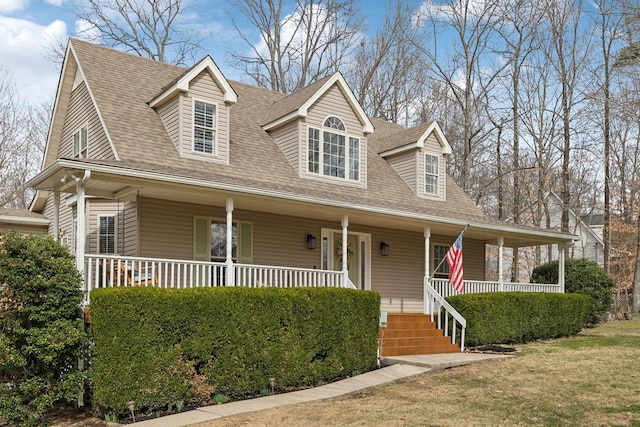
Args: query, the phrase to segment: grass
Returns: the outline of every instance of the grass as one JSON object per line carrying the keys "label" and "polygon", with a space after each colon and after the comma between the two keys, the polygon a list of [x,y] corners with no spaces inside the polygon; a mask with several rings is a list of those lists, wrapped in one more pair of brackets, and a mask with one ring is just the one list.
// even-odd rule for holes
{"label": "grass", "polygon": [[200,424],[199,427],[288,425],[293,426],[355,425],[402,426],[640,426],[640,317],[630,321],[608,323],[597,328],[585,330],[576,337],[532,343],[520,346],[518,356],[509,359],[480,363],[438,372],[425,374],[342,398],[296,405],[242,415]]}

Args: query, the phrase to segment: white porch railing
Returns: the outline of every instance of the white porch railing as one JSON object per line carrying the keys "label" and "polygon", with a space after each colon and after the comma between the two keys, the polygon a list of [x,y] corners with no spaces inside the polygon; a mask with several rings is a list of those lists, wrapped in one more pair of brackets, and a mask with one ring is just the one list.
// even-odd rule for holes
{"label": "white porch railing", "polygon": [[[451,336],[451,342],[455,345],[458,341],[458,327],[459,329],[459,335],[460,351],[464,351],[464,344],[466,328],[466,321],[458,311],[454,308],[429,284],[429,280],[425,277],[424,282],[424,294],[425,314],[431,315],[432,322],[437,315],[437,328],[443,330],[445,336]],[[452,323],[451,328],[449,326],[450,318]]]}
{"label": "white porch railing", "polygon": [[91,290],[102,287],[133,286],[152,286],[164,288],[185,288],[227,286],[232,285],[254,287],[339,287],[356,288],[348,279],[345,284],[343,272],[336,271],[242,264],[233,264],[233,272],[229,275],[227,263],[165,259],[85,254],[85,278],[84,283],[85,303],[89,304],[89,295]]}
{"label": "white porch railing", "polygon": [[[540,292],[561,293],[561,286],[557,284],[520,283],[503,282],[501,285],[499,282],[479,281],[474,281],[464,280],[464,293],[468,294],[473,293],[498,292]],[[459,294],[449,283],[447,279],[438,279],[430,279],[431,285],[441,296],[446,297]]]}

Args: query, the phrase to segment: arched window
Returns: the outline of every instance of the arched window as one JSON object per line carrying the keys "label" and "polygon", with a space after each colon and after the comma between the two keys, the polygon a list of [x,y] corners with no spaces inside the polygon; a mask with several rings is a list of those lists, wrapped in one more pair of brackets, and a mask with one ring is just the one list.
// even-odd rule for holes
{"label": "arched window", "polygon": [[332,177],[354,180],[359,180],[360,149],[359,144],[359,138],[354,137],[347,135],[345,125],[338,117],[330,116],[324,121],[322,130],[310,127],[308,131],[308,171],[312,173],[316,173]]}

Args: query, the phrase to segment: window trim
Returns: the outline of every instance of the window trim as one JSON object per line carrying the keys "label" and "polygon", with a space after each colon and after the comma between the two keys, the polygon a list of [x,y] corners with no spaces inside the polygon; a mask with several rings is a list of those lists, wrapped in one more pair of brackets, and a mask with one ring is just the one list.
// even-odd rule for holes
{"label": "window trim", "polygon": [[[440,196],[440,192],[439,188],[440,182],[440,156],[430,153],[426,152],[424,155],[424,165],[423,169],[424,173],[423,178],[424,189],[423,190],[425,195],[432,196]],[[436,161],[435,165],[436,167],[435,173],[431,173],[427,171],[427,159],[430,157],[434,158]],[[435,185],[434,192],[428,191],[427,180],[428,177],[435,178]]]}
{"label": "window trim", "polygon": [[[432,272],[430,276],[434,278],[448,279],[450,274],[449,268],[448,264],[446,260],[446,254],[452,245],[445,244],[436,242],[432,244],[431,251],[431,255],[432,263],[431,268]],[[436,247],[440,248],[444,251],[441,258],[436,258]],[[436,273],[436,268],[440,262],[442,260],[441,271]]]}
{"label": "window trim", "polygon": [[[100,254],[114,254],[118,253],[118,218],[117,214],[101,214],[97,216],[97,252]],[[103,235],[101,228],[101,220],[104,218],[113,218],[113,252],[102,252],[102,240],[103,236],[108,237],[108,234]]]}
{"label": "window trim", "polygon": [[[72,146],[73,158],[80,158],[84,159],[88,158],[89,148],[89,136],[88,121],[82,125],[78,127],[72,136]],[[82,145],[82,139],[83,129],[85,132],[85,140],[84,149],[81,149]],[[76,136],[78,136],[78,144],[76,147]]]}
{"label": "window trim", "polygon": [[[345,183],[362,183],[362,163],[361,159],[362,149],[362,135],[350,134],[344,121],[338,116],[333,114],[325,117],[320,126],[308,125],[305,139],[307,146],[306,166],[305,170],[310,175]],[[331,134],[338,135],[344,138],[344,176],[336,176],[325,174],[325,134]],[[312,153],[310,141],[310,134],[312,130],[316,132],[318,136],[317,141],[318,145],[317,156],[317,161],[313,163],[317,168],[317,173],[312,166]],[[334,128],[325,125],[330,119],[336,119],[340,121],[344,130]],[[357,142],[357,158],[351,158],[351,142]],[[352,168],[355,159],[357,163],[357,169]],[[356,175],[358,178],[351,178]]]}
{"label": "window trim", "polygon": [[[190,125],[191,129],[191,152],[196,155],[201,156],[209,156],[213,157],[218,156],[218,150],[219,118],[218,116],[219,106],[217,102],[213,102],[202,98],[193,97],[191,104],[192,111],[191,112],[191,121]],[[196,102],[212,105],[214,107],[213,118],[213,127],[209,128],[205,126],[196,125]],[[195,131],[197,127],[203,129],[213,131],[212,145],[212,149],[211,153],[203,151],[196,150],[196,138]]]}

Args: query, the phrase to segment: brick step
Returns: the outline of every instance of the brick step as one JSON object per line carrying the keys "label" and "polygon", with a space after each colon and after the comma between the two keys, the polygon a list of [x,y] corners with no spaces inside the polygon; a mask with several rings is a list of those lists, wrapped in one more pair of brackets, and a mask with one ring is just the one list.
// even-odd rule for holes
{"label": "brick step", "polygon": [[443,331],[439,329],[432,328],[428,329],[388,329],[380,330],[380,335],[384,332],[384,338],[399,338],[403,337],[412,338],[426,337],[441,336],[443,335]]}
{"label": "brick step", "polygon": [[394,347],[420,346],[429,345],[450,344],[451,342],[450,337],[439,336],[433,337],[426,337],[414,338],[410,337],[392,338],[387,338],[385,335],[383,347],[393,348]]}
{"label": "brick step", "polygon": [[388,347],[383,346],[382,353],[384,357],[407,355],[437,354],[446,353],[458,353],[460,350],[459,346],[449,343],[443,344],[437,344],[416,346]]}

